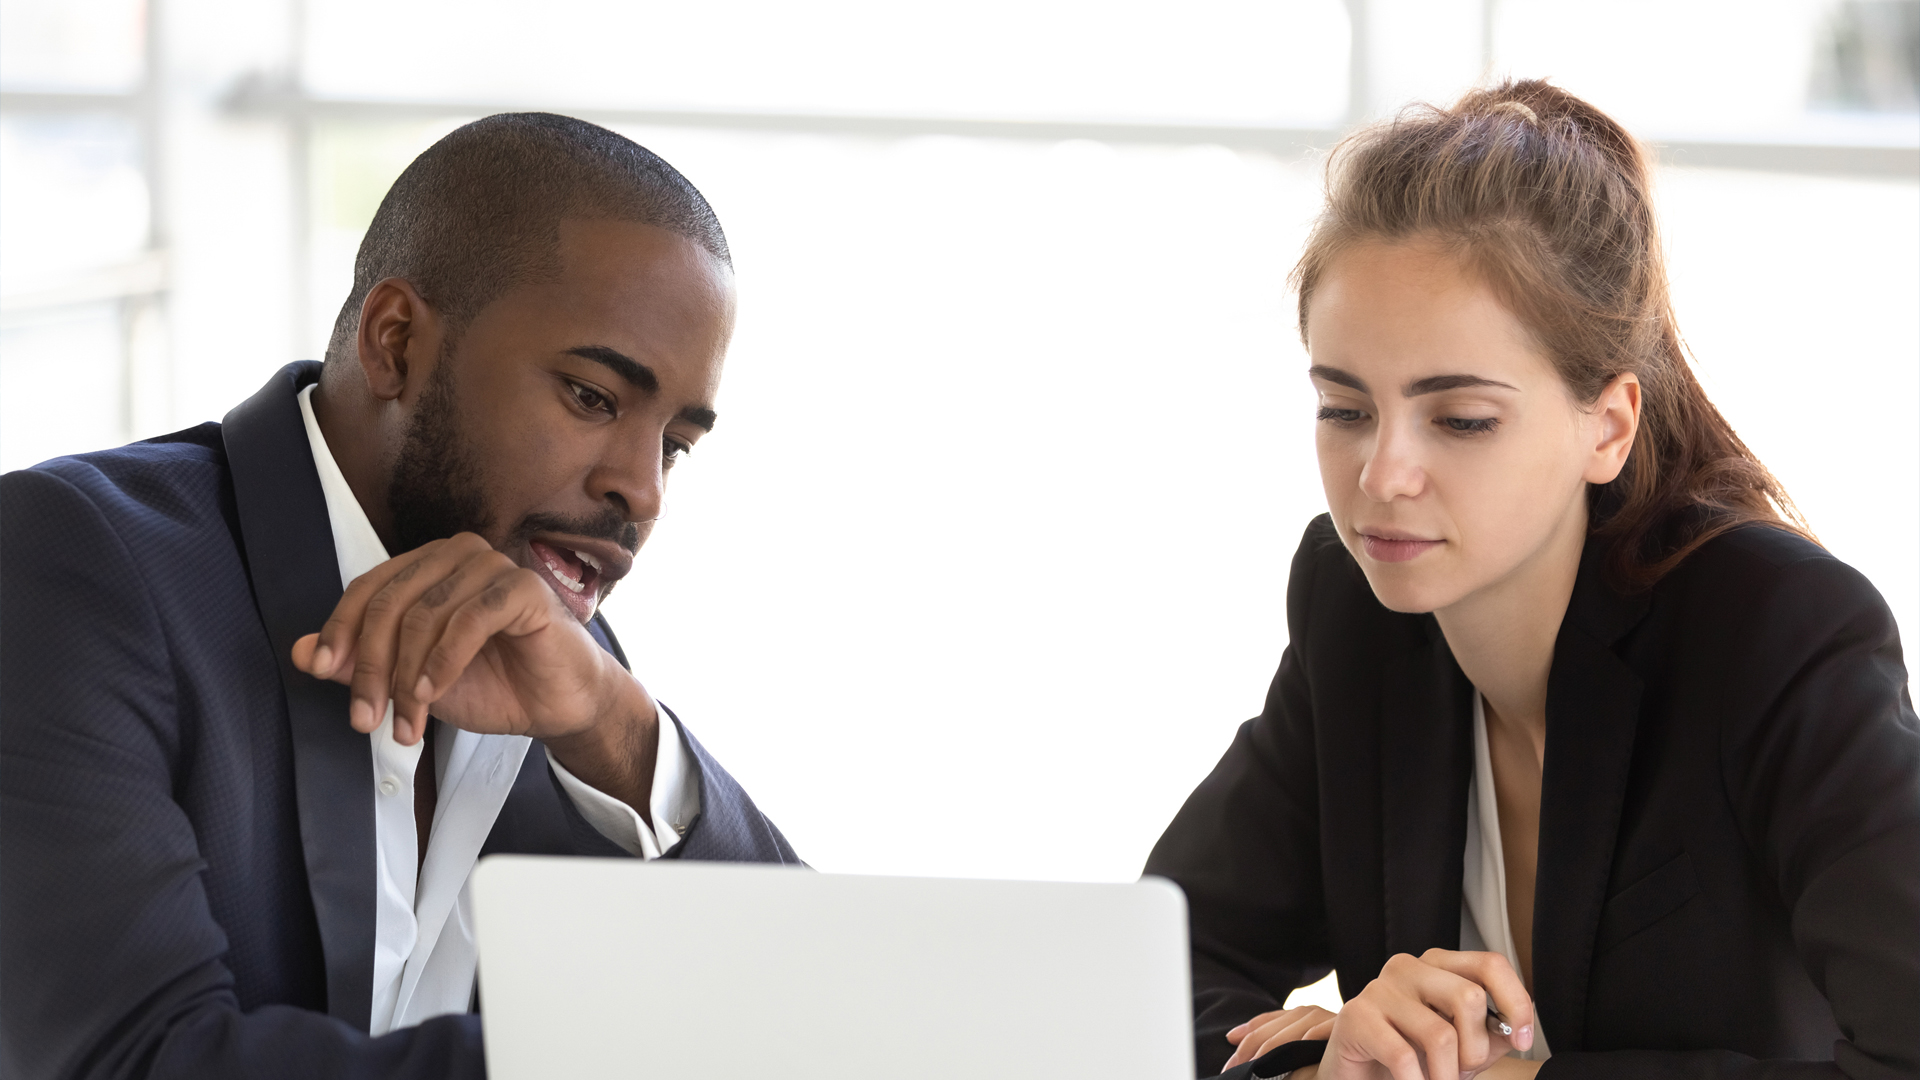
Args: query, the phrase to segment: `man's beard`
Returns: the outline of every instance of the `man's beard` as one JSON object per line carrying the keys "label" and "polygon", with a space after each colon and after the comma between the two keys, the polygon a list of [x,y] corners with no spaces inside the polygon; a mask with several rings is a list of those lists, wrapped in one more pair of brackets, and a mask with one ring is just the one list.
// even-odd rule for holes
{"label": "man's beard", "polygon": [[424,389],[406,433],[387,492],[396,555],[462,532],[475,532],[498,546],[511,547],[542,531],[610,540],[635,553],[642,540],[639,525],[628,520],[623,508],[609,503],[597,514],[576,518],[538,512],[522,518],[508,536],[499,539],[490,535],[496,516],[485,488],[481,464],[460,423],[449,358],[443,355]]}
{"label": "man's beard", "polygon": [[388,505],[397,555],[467,530],[487,537],[495,518],[483,485],[480,467],[460,428],[448,358],[443,356],[431,375],[407,429],[388,489]]}

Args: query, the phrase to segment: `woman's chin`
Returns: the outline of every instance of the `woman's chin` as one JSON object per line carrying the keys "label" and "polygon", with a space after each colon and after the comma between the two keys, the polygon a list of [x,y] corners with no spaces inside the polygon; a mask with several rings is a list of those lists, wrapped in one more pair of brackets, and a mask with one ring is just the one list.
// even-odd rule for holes
{"label": "woman's chin", "polygon": [[1419,571],[1404,565],[1373,566],[1363,563],[1362,567],[1377,600],[1391,611],[1407,614],[1425,614],[1444,608],[1456,599],[1455,590],[1450,589],[1432,573]]}

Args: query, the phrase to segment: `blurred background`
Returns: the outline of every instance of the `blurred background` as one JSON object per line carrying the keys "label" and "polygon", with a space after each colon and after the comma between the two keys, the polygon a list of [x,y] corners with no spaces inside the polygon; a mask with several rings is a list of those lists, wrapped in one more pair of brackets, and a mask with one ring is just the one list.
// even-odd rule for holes
{"label": "blurred background", "polygon": [[616,127],[678,165],[717,206],[735,251],[742,308],[715,432],[675,474],[671,511],[608,611],[641,675],[731,768],[813,864],[836,871],[1104,880],[1133,878],[1157,834],[1261,700],[1286,640],[1282,603],[1291,552],[1323,502],[1312,454],[1310,395],[1285,280],[1318,203],[1323,154],[1351,125],[1506,74],[1555,77],[1653,143],[1680,318],[1709,392],[1793,494],[1826,544],[1874,580],[1899,617],[1912,670],[1920,625],[1920,4],[1910,0],[980,0],[904,4],[867,0],[549,0],[0,0],[0,469],[218,419],[288,360],[318,357],[349,283],[353,251],[384,190],[413,155],[460,122],[505,108],[554,108]]}

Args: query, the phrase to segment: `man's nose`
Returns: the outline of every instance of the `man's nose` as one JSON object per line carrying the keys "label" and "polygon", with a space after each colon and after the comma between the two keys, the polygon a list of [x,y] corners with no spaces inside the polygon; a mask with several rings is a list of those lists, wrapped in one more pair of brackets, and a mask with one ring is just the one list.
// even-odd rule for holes
{"label": "man's nose", "polygon": [[1400,497],[1415,498],[1424,491],[1425,477],[1416,437],[1401,427],[1383,422],[1377,425],[1373,446],[1360,476],[1360,489],[1371,500],[1384,503]]}
{"label": "man's nose", "polygon": [[629,521],[639,523],[650,522],[660,515],[664,503],[665,469],[660,439],[651,442],[651,452],[640,451],[603,463],[593,476],[595,495],[623,506]]}

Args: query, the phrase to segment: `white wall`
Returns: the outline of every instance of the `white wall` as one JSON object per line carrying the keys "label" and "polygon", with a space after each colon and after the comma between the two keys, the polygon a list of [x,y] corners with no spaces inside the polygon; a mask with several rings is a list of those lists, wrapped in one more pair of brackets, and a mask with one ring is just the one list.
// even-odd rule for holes
{"label": "white wall", "polygon": [[[633,131],[706,187],[729,226],[739,261],[743,314],[714,433],[676,474],[668,516],[608,611],[638,668],[752,790],[815,864],[834,870],[1116,879],[1134,876],[1159,830],[1261,700],[1286,638],[1281,609],[1288,561],[1308,518],[1324,509],[1310,444],[1310,401],[1284,280],[1318,200],[1317,168],[1214,149],[1160,150],[923,140],[888,144]],[[1789,487],[1830,546],[1867,572],[1894,604],[1910,646],[1919,636],[1915,332],[1917,219],[1913,185],[1665,169],[1660,177],[1681,318],[1711,394]]]}
{"label": "white wall", "polygon": [[[743,312],[713,434],[676,474],[669,515],[609,610],[637,666],[820,867],[834,870],[1101,879],[1133,877],[1162,826],[1260,701],[1283,646],[1286,566],[1305,522],[1323,507],[1310,447],[1310,404],[1284,280],[1318,201],[1317,163],[1221,150],[933,139],[881,140],[635,129],[710,194],[737,253]],[[883,4],[859,0],[513,4],[311,0],[305,4],[154,0],[165,36],[160,186],[170,287],[164,323],[85,304],[0,318],[0,468],[222,415],[287,360],[317,355],[347,286],[357,236],[392,175],[451,123],[320,123],[309,145],[276,117],[234,115],[222,101],[241,76],[304,77],[317,93],[491,102],[1326,125],[1347,114],[1346,22],[1339,2]],[[1912,656],[1920,625],[1920,186],[1667,168],[1659,182],[1681,320],[1710,391],[1836,552],[1865,571],[1893,604]],[[1383,100],[1449,96],[1477,73],[1489,29],[1494,73],[1551,74],[1645,134],[1777,133],[1810,122],[1804,91],[1816,4],[1778,0],[1731,9],[1706,0],[1598,4],[1500,0],[1487,27],[1474,0],[1367,0]],[[63,253],[101,264],[133,257],[144,218],[117,157],[40,162],[8,114],[0,156],[0,294],[59,286]],[[109,87],[138,77],[122,37],[86,39],[87,29],[138,16],[131,0],[0,0],[0,83]]]}

